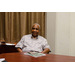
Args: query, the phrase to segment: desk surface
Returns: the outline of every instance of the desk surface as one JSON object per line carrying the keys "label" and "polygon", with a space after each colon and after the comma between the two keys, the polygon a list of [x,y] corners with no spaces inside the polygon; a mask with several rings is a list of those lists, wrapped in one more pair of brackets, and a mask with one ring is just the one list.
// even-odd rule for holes
{"label": "desk surface", "polygon": [[17,52],[13,53],[6,53],[0,54],[0,58],[5,58],[6,61],[11,62],[75,62],[75,57],[69,56],[58,55],[52,54],[48,54],[45,56],[40,57],[36,58],[31,56],[25,55],[24,56],[24,52],[20,53],[22,52]]}

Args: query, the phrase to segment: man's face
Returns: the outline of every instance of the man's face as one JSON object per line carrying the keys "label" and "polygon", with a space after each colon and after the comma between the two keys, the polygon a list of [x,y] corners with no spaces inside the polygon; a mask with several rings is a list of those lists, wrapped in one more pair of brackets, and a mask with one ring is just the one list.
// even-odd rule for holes
{"label": "man's face", "polygon": [[33,24],[32,31],[32,35],[33,37],[37,37],[39,32],[39,25],[35,24],[34,26]]}

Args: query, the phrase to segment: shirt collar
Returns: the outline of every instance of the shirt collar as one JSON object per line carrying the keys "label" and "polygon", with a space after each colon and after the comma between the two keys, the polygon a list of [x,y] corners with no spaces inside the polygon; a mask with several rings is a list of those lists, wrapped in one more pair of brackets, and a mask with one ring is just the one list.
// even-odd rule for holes
{"label": "shirt collar", "polygon": [[[31,35],[31,39],[33,39],[32,33]],[[38,39],[38,35],[37,37],[34,39]]]}

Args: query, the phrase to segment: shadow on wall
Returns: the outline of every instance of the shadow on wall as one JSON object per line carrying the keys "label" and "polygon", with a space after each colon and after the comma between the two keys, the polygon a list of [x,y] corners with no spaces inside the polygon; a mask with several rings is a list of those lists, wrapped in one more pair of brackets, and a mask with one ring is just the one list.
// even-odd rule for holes
{"label": "shadow on wall", "polygon": [[50,54],[55,54],[55,33],[56,21],[56,12],[46,12],[45,18],[46,16],[45,21],[45,27],[46,25],[45,29],[46,31],[45,30],[45,35],[49,45],[50,45],[51,50]]}

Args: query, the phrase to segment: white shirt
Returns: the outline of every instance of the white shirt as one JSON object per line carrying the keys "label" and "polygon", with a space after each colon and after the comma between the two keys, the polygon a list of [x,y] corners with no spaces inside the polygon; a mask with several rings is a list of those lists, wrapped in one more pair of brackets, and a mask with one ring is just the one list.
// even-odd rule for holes
{"label": "white shirt", "polygon": [[15,47],[19,47],[20,48],[24,51],[28,52],[32,50],[33,51],[35,51],[42,52],[45,48],[49,48],[50,51],[50,46],[48,45],[47,40],[43,37],[38,35],[38,37],[34,38],[33,39],[32,34],[30,34],[28,35],[23,36],[21,40],[19,41]]}

